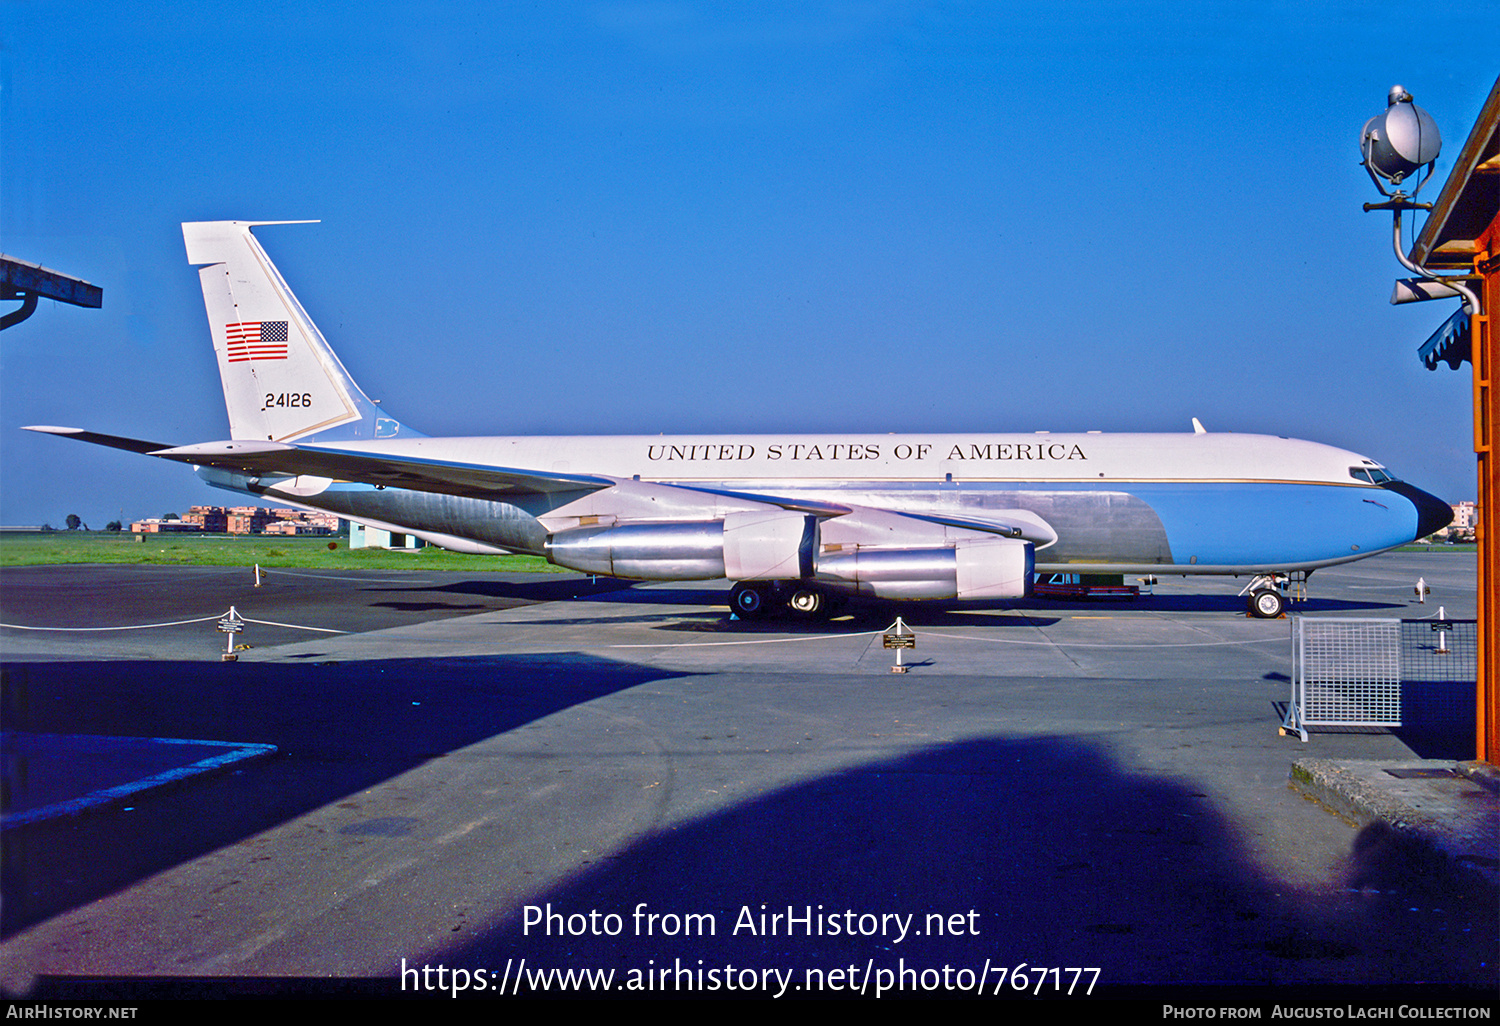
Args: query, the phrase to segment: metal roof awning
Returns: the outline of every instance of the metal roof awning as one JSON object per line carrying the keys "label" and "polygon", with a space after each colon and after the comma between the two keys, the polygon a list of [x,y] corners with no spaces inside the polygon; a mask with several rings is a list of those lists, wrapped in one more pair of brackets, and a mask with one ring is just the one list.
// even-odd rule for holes
{"label": "metal roof awning", "polygon": [[1500,198],[1500,79],[1497,80],[1434,206],[1411,250],[1410,257],[1414,262],[1431,270],[1456,270],[1472,273],[1477,241],[1494,217]]}
{"label": "metal roof awning", "polygon": [[36,310],[39,298],[47,298],[82,307],[98,308],[102,306],[102,289],[87,282],[35,264],[0,254],[0,300],[21,300],[24,306],[0,317],[0,330],[10,327],[30,316]]}
{"label": "metal roof awning", "polygon": [[1472,362],[1470,316],[1462,306],[1441,325],[1418,350],[1418,355],[1427,370],[1437,370],[1439,362],[1446,362],[1452,370],[1458,370],[1464,361]]}

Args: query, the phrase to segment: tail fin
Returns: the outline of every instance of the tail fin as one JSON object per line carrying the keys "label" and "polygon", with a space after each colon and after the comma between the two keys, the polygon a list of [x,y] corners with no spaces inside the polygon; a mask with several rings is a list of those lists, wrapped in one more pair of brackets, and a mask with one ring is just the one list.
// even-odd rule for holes
{"label": "tail fin", "polygon": [[227,407],[232,438],[286,441],[363,439],[415,434],[381,412],[354,382],[250,231],[258,225],[316,222],[217,222],[186,222],[182,226],[189,264],[202,265],[199,274]]}

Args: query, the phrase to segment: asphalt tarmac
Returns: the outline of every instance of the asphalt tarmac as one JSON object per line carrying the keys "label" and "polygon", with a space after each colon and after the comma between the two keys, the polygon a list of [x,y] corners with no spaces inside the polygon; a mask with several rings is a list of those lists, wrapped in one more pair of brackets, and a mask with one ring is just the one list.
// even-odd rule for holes
{"label": "asphalt tarmac", "polygon": [[[509,999],[517,994],[908,997],[976,991],[999,996],[1261,995],[1309,1001],[1402,995],[1491,1001],[1497,984],[1494,890],[1288,788],[1293,761],[1465,759],[1472,746],[1473,712],[1460,701],[1423,707],[1421,721],[1393,729],[1324,729],[1305,743],[1277,732],[1290,694],[1289,622],[1247,619],[1236,581],[1165,579],[1135,603],[1028,602],[1003,608],[857,606],[833,623],[735,621],[723,587],[624,586],[567,575],[280,572],[255,589],[248,571],[218,568],[42,567],[0,574],[7,788],[0,909],[0,984],[8,996],[354,993]],[[1316,573],[1301,615],[1471,618],[1475,610],[1472,555],[1391,554]],[[185,740],[182,776],[34,820],[15,816],[57,806],[60,791],[102,791],[86,747],[100,738]],[[918,635],[908,674],[893,674],[879,635],[899,613]],[[232,605],[247,622],[231,664],[215,621]],[[130,745],[142,781],[160,769]],[[28,631],[162,624],[141,630]],[[244,753],[202,769],[205,753]],[[1433,589],[1424,605],[1413,594],[1419,576]]]}

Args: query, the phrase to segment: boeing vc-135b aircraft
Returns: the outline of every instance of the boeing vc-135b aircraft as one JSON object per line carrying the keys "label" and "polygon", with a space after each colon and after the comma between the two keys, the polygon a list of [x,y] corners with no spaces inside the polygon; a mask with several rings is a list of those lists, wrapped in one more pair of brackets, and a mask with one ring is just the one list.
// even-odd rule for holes
{"label": "boeing vc-135b aircraft", "polygon": [[1281,614],[1287,578],[1379,552],[1430,534],[1452,520],[1448,504],[1392,477],[1378,463],[1355,453],[1303,440],[1238,434],[994,434],[569,437],[427,437],[388,415],[360,390],[250,231],[269,222],[184,223],[187,257],[199,273],[229,416],[230,440],[175,446],[64,427],[30,428],[194,465],[203,480],[269,501],[319,510],[468,553],[530,553],[576,571],[639,580],[732,580],[731,606],[745,617],[783,608],[814,615],[842,596],[945,600],[1004,600],[1028,596],[1035,573],[1250,575],[1250,610],[1261,617]]}

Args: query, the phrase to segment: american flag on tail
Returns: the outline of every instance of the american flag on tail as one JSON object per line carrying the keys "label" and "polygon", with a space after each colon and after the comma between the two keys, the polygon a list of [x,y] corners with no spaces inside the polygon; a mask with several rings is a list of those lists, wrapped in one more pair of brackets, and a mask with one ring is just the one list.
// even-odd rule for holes
{"label": "american flag on tail", "polygon": [[227,353],[228,363],[262,360],[285,360],[288,354],[288,321],[263,321],[226,324]]}

